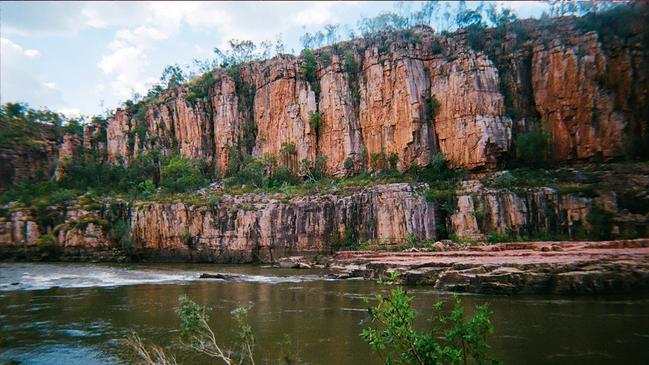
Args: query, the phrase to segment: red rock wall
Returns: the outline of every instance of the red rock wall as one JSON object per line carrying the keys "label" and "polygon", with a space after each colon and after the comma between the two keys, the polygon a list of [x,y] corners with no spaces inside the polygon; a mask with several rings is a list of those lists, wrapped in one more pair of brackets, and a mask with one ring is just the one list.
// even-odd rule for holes
{"label": "red rock wall", "polygon": [[[213,85],[204,99],[188,100],[188,87],[164,91],[159,100],[148,104],[146,112],[146,137],[143,141],[135,132],[137,122],[132,112],[118,109],[108,123],[105,143],[109,162],[116,163],[120,156],[126,163],[143,151],[159,145],[165,153],[177,146],[182,156],[208,161],[221,176],[227,170],[230,151],[233,147],[256,158],[271,156],[295,169],[301,160],[314,160],[319,156],[326,157],[325,171],[332,176],[345,175],[344,162],[350,157],[356,169],[369,166],[373,155],[398,156],[397,168],[402,171],[413,165],[426,165],[431,155],[440,152],[455,166],[476,170],[497,169],[511,154],[511,146],[517,134],[542,126],[551,135],[553,158],[558,161],[570,161],[618,158],[625,155],[630,145],[642,148],[642,136],[646,136],[647,94],[647,49],[622,42],[602,44],[598,34],[575,29],[573,17],[548,21],[527,20],[521,23],[526,33],[511,31],[494,40],[495,30],[486,30],[484,52],[472,49],[466,31],[438,37],[429,28],[416,28],[409,33],[383,34],[373,40],[359,39],[338,45],[338,53],[334,55],[331,47],[316,50],[318,93],[302,74],[304,59],[287,55],[242,65],[236,75],[216,69]],[[436,116],[427,115],[427,103],[432,96],[440,103]],[[318,133],[309,122],[311,113],[321,113],[321,127]],[[292,143],[297,149],[289,158],[282,156],[282,147]],[[351,55],[355,62],[351,75],[345,63]]]}

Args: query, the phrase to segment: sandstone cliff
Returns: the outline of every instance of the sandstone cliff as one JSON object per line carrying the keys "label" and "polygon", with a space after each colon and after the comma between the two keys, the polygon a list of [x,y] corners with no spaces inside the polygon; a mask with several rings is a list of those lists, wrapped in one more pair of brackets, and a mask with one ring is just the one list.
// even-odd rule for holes
{"label": "sandstone cliff", "polygon": [[300,197],[281,194],[266,194],[222,195],[190,202],[137,202],[130,204],[115,202],[77,204],[73,206],[23,209],[11,208],[0,222],[0,244],[2,251],[15,252],[22,247],[36,250],[40,235],[53,234],[62,250],[75,250],[104,252],[115,250],[139,256],[183,260],[228,262],[271,261],[288,255],[329,253],[345,247],[358,247],[366,242],[374,246],[398,247],[408,240],[431,241],[442,239],[446,233],[455,235],[461,240],[514,240],[535,237],[539,239],[583,239],[596,236],[619,238],[649,236],[649,195],[649,176],[645,166],[643,175],[625,172],[607,172],[601,186],[623,179],[630,182],[626,186],[596,193],[553,188],[508,189],[491,187],[477,180],[465,181],[457,192],[450,212],[440,203],[425,198],[427,186],[401,183],[358,188],[352,192],[341,191]]}
{"label": "sandstone cliff", "polygon": [[223,196],[218,203],[209,206],[184,203],[138,203],[132,206],[116,205],[90,210],[80,206],[68,208],[57,227],[48,226],[40,227],[29,210],[16,210],[0,223],[0,242],[2,247],[35,247],[40,236],[49,232],[54,234],[62,249],[67,250],[78,247],[97,251],[120,248],[115,236],[116,217],[123,219],[128,229],[131,248],[136,254],[182,259],[230,262],[270,261],[291,254],[310,254],[327,253],[345,246],[368,240],[390,245],[400,244],[410,233],[420,240],[435,239],[438,220],[435,204],[426,201],[422,194],[416,192],[422,188],[403,184],[394,184],[367,188],[348,196],[324,195],[288,198],[269,196],[265,194],[249,194],[241,196]]}
{"label": "sandstone cliff", "polygon": [[[520,21],[506,27],[487,29],[480,39],[464,30],[441,36],[425,26],[394,33],[383,33],[316,50],[315,80],[305,80],[305,58],[281,54],[272,59],[244,64],[227,71],[219,69],[177,88],[163,91],[160,95],[116,110],[106,123],[87,125],[83,138],[44,138],[40,148],[27,150],[3,148],[0,154],[3,174],[0,189],[6,189],[14,180],[36,175],[38,171],[51,177],[61,156],[68,156],[75,143],[91,149],[111,163],[128,163],[141,152],[156,148],[169,155],[175,149],[182,155],[207,162],[216,177],[224,175],[232,152],[257,157],[273,157],[295,169],[300,161],[326,157],[325,170],[329,175],[345,175],[344,162],[350,158],[356,171],[396,156],[396,167],[402,171],[413,165],[426,165],[431,155],[441,151],[455,166],[474,170],[497,169],[512,157],[512,143],[519,134],[540,127],[550,134],[553,160],[559,161],[608,160],[630,155],[646,155],[646,144],[649,140],[647,94],[649,53],[646,44],[647,24],[636,24],[639,17],[626,33],[607,30],[603,36],[573,17]],[[313,112],[320,116],[319,127],[310,122]]]}
{"label": "sandstone cliff", "polygon": [[[316,50],[316,80],[306,80],[303,71],[305,58],[284,55],[243,65],[232,72],[213,70],[210,84],[204,95],[190,98],[191,84],[166,91],[159,97],[145,102],[146,113],[136,113],[136,109],[118,109],[108,123],[106,141],[109,161],[115,164],[121,156],[126,163],[141,151],[159,145],[165,152],[175,148],[184,156],[207,161],[221,175],[226,171],[230,152],[235,151],[257,157],[271,156],[293,168],[303,159],[314,160],[319,156],[326,157],[325,170],[332,175],[345,175],[344,161],[351,158],[357,169],[379,159],[396,155],[398,169],[402,171],[413,165],[426,165],[433,153],[441,152],[456,166],[474,170],[497,169],[511,156],[513,139],[519,134],[540,127],[550,134],[553,159],[557,161],[604,160],[622,157],[638,147],[649,132],[642,121],[647,115],[647,48],[638,42],[646,27],[641,27],[634,38],[622,39],[616,36],[600,37],[597,32],[577,27],[575,18],[567,17],[548,21],[525,20],[510,28],[485,30],[484,44],[478,46],[466,31],[439,36],[425,26],[400,33],[381,33],[373,38],[359,39]],[[321,116],[320,127],[310,124],[311,115],[317,112]],[[296,146],[291,156],[282,156],[289,144]]]}
{"label": "sandstone cliff", "polygon": [[[368,168],[385,168],[390,160],[400,172],[416,165],[427,165],[434,154],[442,153],[454,167],[470,169],[473,181],[465,181],[448,202],[429,202],[409,184],[372,187],[352,194],[333,194],[308,197],[276,197],[263,195],[223,196],[218,203],[135,203],[130,205],[105,203],[103,207],[53,207],[46,212],[9,206],[1,210],[0,243],[7,247],[35,247],[40,235],[52,234],[64,249],[88,248],[102,251],[131,247],[134,254],[178,255],[198,260],[248,260],[301,252],[314,253],[361,241],[401,243],[412,233],[417,240],[435,240],[447,234],[480,241],[498,235],[515,239],[522,236],[579,238],[584,232],[602,228],[611,237],[647,236],[647,171],[615,175],[595,192],[540,184],[523,188],[489,186],[477,180],[482,173],[502,169],[512,157],[517,136],[540,127],[549,133],[553,159],[563,165],[649,155],[649,121],[647,23],[636,24],[628,35],[590,29],[571,16],[548,20],[525,20],[502,28],[485,30],[479,37],[465,30],[441,35],[424,26],[401,32],[384,32],[313,51],[315,62],[303,56],[279,55],[271,59],[216,70],[180,86],[116,110],[105,123],[98,122],[85,126],[81,135],[56,136],[44,127],[35,143],[0,147],[0,191],[21,179],[33,177],[61,177],[61,164],[82,146],[107,163],[128,165],[144,152],[156,149],[167,155],[175,153],[206,162],[212,178],[223,178],[232,160],[247,156],[272,159],[296,171],[300,162],[325,157],[325,173],[338,177]],[[114,227],[118,223],[129,228],[129,237],[118,237]],[[307,78],[305,66],[316,70]]]}

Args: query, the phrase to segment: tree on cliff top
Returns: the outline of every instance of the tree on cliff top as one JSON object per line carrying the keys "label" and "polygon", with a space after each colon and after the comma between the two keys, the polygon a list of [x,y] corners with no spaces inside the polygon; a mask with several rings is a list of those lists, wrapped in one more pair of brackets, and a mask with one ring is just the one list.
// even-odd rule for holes
{"label": "tree on cliff top", "polygon": [[270,57],[273,45],[270,41],[262,41],[258,48],[254,41],[248,40],[229,39],[228,44],[228,48],[223,50],[215,47],[213,51],[216,56],[221,62],[221,67],[231,67],[240,65],[240,64]]}
{"label": "tree on cliff top", "polygon": [[185,80],[182,70],[179,65],[170,65],[165,68],[162,74],[161,78],[161,82],[166,85],[167,88],[174,88],[180,86]]}

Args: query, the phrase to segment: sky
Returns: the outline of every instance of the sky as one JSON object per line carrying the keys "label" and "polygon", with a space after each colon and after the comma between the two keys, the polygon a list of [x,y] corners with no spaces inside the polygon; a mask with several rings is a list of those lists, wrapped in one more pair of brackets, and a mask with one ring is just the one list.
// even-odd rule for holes
{"label": "sky", "polygon": [[[206,59],[213,55],[213,47],[225,48],[229,39],[248,39],[258,43],[265,40],[274,41],[279,37],[285,45],[286,52],[298,53],[301,49],[300,35],[321,30],[325,24],[340,24],[344,34],[355,28],[361,16],[370,17],[385,11],[394,11],[404,4],[400,2],[364,2],[360,1],[324,2],[22,2],[0,1],[0,102],[25,102],[34,107],[46,107],[70,116],[99,114],[114,108],[137,92],[144,94],[158,80],[165,66],[172,64],[187,65],[194,59]],[[504,6],[509,7],[520,17],[540,16],[546,5],[540,2],[529,1],[525,2],[497,2]],[[469,7],[477,5],[467,1]]]}

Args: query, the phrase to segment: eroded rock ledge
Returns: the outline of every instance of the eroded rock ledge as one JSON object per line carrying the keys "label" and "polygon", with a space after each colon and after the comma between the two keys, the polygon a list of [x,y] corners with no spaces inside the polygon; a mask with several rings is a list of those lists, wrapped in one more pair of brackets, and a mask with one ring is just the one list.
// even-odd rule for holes
{"label": "eroded rock ledge", "polygon": [[337,253],[332,268],[339,272],[338,278],[361,277],[368,279],[378,279],[396,271],[400,283],[412,285],[426,285],[442,291],[467,292],[490,294],[596,294],[649,292],[649,239],[588,242],[523,242],[482,245],[442,252],[382,252],[354,251]]}

